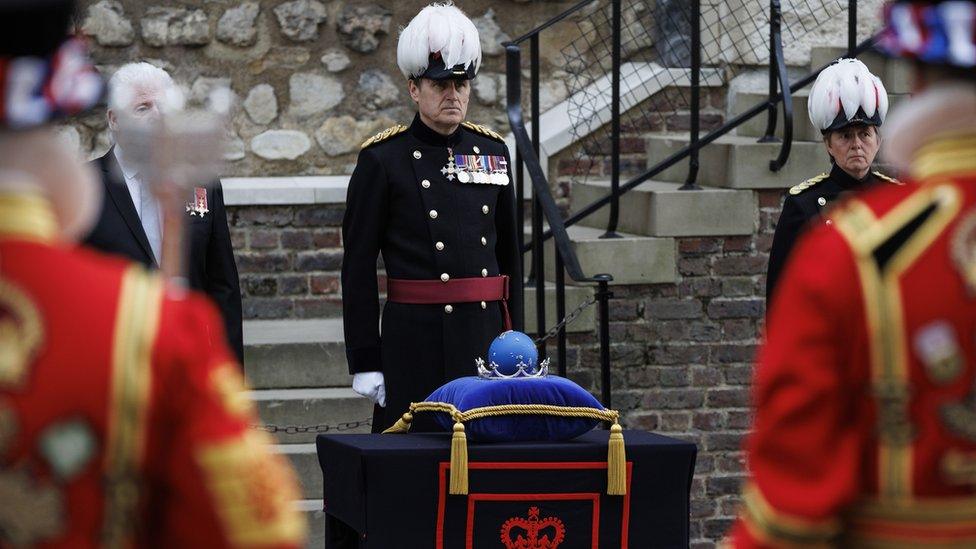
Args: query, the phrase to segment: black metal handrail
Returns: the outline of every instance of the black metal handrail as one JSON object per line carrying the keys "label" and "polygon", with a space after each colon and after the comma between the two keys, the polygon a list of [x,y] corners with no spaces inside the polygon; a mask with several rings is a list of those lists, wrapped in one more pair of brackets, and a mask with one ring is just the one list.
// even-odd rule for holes
{"label": "black metal handrail", "polygon": [[[772,93],[766,102],[758,104],[731,119],[722,126],[701,137],[695,146],[689,145],[661,161],[641,174],[632,178],[620,186],[616,192],[611,192],[582,208],[564,220],[563,225],[567,228],[578,223],[641,184],[685,159],[744,123],[765,111],[775,117],[775,110],[778,104],[784,101],[784,95],[781,90]],[[789,90],[788,96],[809,85],[816,79],[820,72],[832,63],[831,61],[790,85],[785,67],[777,67],[777,74],[774,87],[784,87]],[[847,52],[847,56],[854,57],[866,51],[875,45],[878,37],[872,36]],[[792,100],[788,99],[790,105],[789,124],[784,127],[784,147],[789,154],[789,146],[792,140]],[[552,237],[551,231],[547,231],[538,239],[534,239],[523,247],[524,252],[531,250],[535,245],[535,241],[544,242]],[[771,169],[774,162],[781,160],[778,158],[770,162]]]}
{"label": "black metal handrail", "polygon": [[[793,93],[813,82],[826,65],[791,84],[786,68],[781,32],[782,12],[779,0],[770,0],[770,83],[768,99],[733,118],[704,136],[700,137],[701,15],[700,0],[690,1],[690,69],[691,84],[689,145],[623,184],[619,185],[620,127],[621,0],[612,0],[611,135],[611,191],[563,220],[539,161],[540,130],[539,83],[539,35],[543,31],[596,1],[583,0],[520,37],[505,44],[507,55],[507,113],[516,144],[515,164],[519,230],[523,253],[532,252],[530,281],[536,285],[536,313],[540,335],[545,330],[545,261],[542,243],[553,237],[555,250],[556,312],[560,319],[565,318],[565,273],[574,281],[599,284],[596,297],[600,305],[601,382],[604,404],[610,406],[609,337],[608,308],[610,275],[584,276],[566,229],[609,204],[610,214],[605,237],[617,236],[620,196],[688,157],[690,170],[681,190],[698,190],[699,150],[761,113],[768,112],[767,129],[760,142],[776,141],[777,107],[782,102],[784,125],[783,138],[778,157],[769,163],[770,171],[778,171],[788,162],[793,136]],[[520,44],[530,42],[531,110],[532,136],[526,130],[521,101],[521,61]],[[848,55],[852,57],[864,52],[875,43],[874,36],[856,46],[856,0],[849,0]],[[524,243],[524,176],[526,171],[532,183],[532,240]],[[559,332],[559,373],[565,376],[566,332],[564,325]],[[544,341],[539,351],[546,353]],[[546,221],[550,229],[542,231]]]}
{"label": "black metal handrail", "polygon": [[[770,55],[769,70],[769,96],[772,97],[777,94],[777,86],[780,91],[790,88],[782,45],[781,32],[781,8],[779,0],[770,0],[770,36],[769,51]],[[770,161],[769,169],[774,172],[779,171],[786,163],[790,154],[793,136],[793,106],[791,93],[782,94],[782,100],[784,124],[784,136],[780,150],[776,159]],[[775,103],[770,101],[765,135],[758,142],[774,142],[779,141],[775,136],[776,124],[776,110]]]}
{"label": "black metal handrail", "polygon": [[[507,114],[516,143],[516,183],[520,196],[524,196],[524,171],[528,171],[533,191],[533,239],[542,235],[542,216],[550,224],[548,233],[554,237],[556,268],[556,295],[557,311],[561,321],[565,314],[565,281],[563,273],[568,273],[571,279],[577,282],[598,284],[596,299],[600,303],[601,363],[602,379],[606,380],[602,388],[603,406],[611,407],[611,396],[609,378],[609,337],[608,300],[613,296],[608,287],[613,278],[608,274],[600,274],[590,277],[584,275],[556,204],[538,159],[538,121],[533,124],[534,140],[530,138],[525,127],[521,101],[521,53],[518,44],[510,43],[506,45],[507,79]],[[544,258],[540,244],[534,257],[537,298],[537,327],[540,334],[545,333],[544,268]],[[559,331],[557,368],[560,375],[566,375],[566,327],[562,326]],[[533,116],[538,117],[538,99],[533,97]],[[531,37],[532,44],[538,45],[538,34]]]}

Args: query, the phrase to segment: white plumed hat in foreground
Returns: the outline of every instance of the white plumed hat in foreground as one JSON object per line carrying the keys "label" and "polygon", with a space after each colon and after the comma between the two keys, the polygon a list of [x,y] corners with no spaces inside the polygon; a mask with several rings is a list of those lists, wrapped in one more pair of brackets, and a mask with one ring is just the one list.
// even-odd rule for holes
{"label": "white plumed hat in foreground", "polygon": [[436,80],[473,78],[480,67],[482,55],[479,33],[472,21],[459,9],[450,3],[442,4],[435,3],[423,8],[400,33],[397,49],[397,59],[399,68],[406,78],[428,78]]}
{"label": "white plumed hat in foreground", "polygon": [[844,58],[824,69],[818,77],[813,85],[808,98],[808,114],[813,125],[824,134],[831,131],[840,129],[852,124],[865,124],[879,126],[883,123],[888,109],[888,98],[887,93],[880,79],[871,73],[860,60]]}

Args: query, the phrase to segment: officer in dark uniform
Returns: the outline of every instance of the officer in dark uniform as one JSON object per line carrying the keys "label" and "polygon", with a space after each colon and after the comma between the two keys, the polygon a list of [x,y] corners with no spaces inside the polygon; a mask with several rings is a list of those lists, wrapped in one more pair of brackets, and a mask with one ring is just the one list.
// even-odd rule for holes
{"label": "officer in dark uniform", "polygon": [[[870,168],[880,147],[881,137],[878,130],[884,119],[888,104],[886,90],[881,82],[857,59],[843,59],[823,70],[813,85],[808,100],[809,119],[823,135],[825,145],[832,160],[831,172],[820,174],[789,189],[775,231],[773,243],[770,251],[766,286],[767,310],[777,282],[796,240],[811,219],[819,219],[825,207],[843,193],[865,188],[879,182],[899,183],[892,178]],[[869,87],[862,86],[861,82],[869,82]],[[846,99],[850,104],[841,103]]]}
{"label": "officer in dark uniform", "polygon": [[[521,258],[516,231],[516,206],[508,153],[501,136],[488,128],[464,121],[471,84],[481,62],[480,39],[472,22],[454,6],[431,5],[423,9],[400,34],[397,59],[419,111],[410,125],[397,125],[365,141],[349,185],[343,228],[344,254],[342,272],[343,310],[347,359],[355,391],[376,401],[373,429],[378,432],[392,425],[408,408],[447,381],[475,373],[475,359],[484,354],[492,339],[521,319]],[[428,29],[445,29],[452,36],[439,51],[431,51]],[[388,280],[385,289],[378,284],[377,257],[381,252]],[[380,327],[378,323],[380,292],[388,293]]]}

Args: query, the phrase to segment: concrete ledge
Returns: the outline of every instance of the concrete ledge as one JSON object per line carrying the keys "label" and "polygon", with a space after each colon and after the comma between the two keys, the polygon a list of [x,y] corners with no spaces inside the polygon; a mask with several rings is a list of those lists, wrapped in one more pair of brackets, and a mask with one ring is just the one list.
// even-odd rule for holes
{"label": "concrete ledge", "polygon": [[325,318],[323,319],[292,319],[270,320],[248,320],[243,322],[243,337],[245,346],[254,345],[267,345],[309,343],[343,343],[343,324],[341,318]]}
{"label": "concrete ledge", "polygon": [[319,549],[323,547],[325,543],[325,514],[323,510],[324,504],[323,499],[316,499],[314,500],[301,500],[293,502],[295,508],[304,514],[309,528],[308,535],[308,539],[305,547],[308,549]]}
{"label": "concrete ledge", "polygon": [[[681,191],[677,183],[652,181],[643,184],[628,193],[628,197],[620,202],[620,229],[626,232],[649,236],[666,237],[746,235],[754,233],[757,216],[755,197],[751,191],[709,188],[693,191]],[[609,181],[589,181],[573,187],[573,204],[585,205],[608,193]],[[602,228],[606,226],[609,210],[608,205],[581,222],[588,227]]]}
{"label": "concrete ledge", "polygon": [[[619,232],[621,238],[613,239],[600,238],[605,232],[605,227],[591,227],[575,225],[568,229],[570,240],[584,274],[591,276],[596,274],[610,273],[613,277],[612,285],[669,283],[677,281],[676,260],[676,251],[674,239],[641,236]],[[549,238],[545,245],[547,263],[554,255],[554,240]],[[556,276],[549,268],[546,273],[547,280],[554,281]],[[531,254],[526,254],[526,266],[530,266]],[[566,284],[578,284],[567,278]]]}
{"label": "concrete ledge", "polygon": [[[787,188],[829,169],[824,145],[820,142],[793,141],[787,165],[777,172],[769,171],[769,161],[775,159],[780,149],[781,143],[757,143],[754,137],[727,135],[721,137],[701,150],[699,156],[700,166],[698,176],[698,183],[705,186],[741,189],[774,189]],[[653,135],[648,137],[648,165],[652,166],[688,146],[689,140],[687,133]],[[688,162],[683,161],[657,175],[656,180],[676,183],[685,181],[688,171]]]}
{"label": "concrete ledge", "polygon": [[297,475],[301,486],[303,497],[310,498],[321,497],[323,493],[323,476],[318,462],[316,445],[312,443],[306,444],[282,444],[270,445],[268,448],[271,452],[281,454],[289,460]]}
{"label": "concrete ledge", "polygon": [[344,204],[350,176],[298,176],[296,177],[231,177],[221,179],[226,206],[267,205],[337,204]]}
{"label": "concrete ledge", "polygon": [[[803,141],[816,141],[820,139],[820,134],[809,121],[807,113],[807,100],[809,89],[805,88],[793,94],[793,139]],[[730,117],[738,115],[752,108],[757,104],[765,102],[768,98],[768,90],[764,91],[759,89],[738,91],[732,96]],[[736,135],[757,138],[764,136],[768,115],[763,113],[745,122],[736,129]],[[783,121],[782,108],[780,104],[777,109],[777,124],[775,136],[779,138],[783,138]]]}

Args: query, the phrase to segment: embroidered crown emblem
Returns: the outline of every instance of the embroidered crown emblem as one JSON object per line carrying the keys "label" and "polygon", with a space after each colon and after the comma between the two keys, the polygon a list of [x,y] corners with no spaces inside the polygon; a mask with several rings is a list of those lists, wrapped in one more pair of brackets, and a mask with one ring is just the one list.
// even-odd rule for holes
{"label": "embroidered crown emblem", "polygon": [[540,512],[538,507],[529,507],[527,518],[513,517],[503,523],[500,533],[502,542],[507,549],[556,549],[565,539],[565,526],[559,518],[553,517],[540,518]]}

